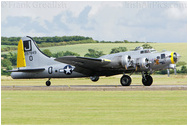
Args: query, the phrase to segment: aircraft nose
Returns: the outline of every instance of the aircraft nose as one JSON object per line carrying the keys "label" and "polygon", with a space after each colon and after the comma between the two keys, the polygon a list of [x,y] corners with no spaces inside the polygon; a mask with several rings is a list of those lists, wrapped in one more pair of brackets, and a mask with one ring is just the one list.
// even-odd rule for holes
{"label": "aircraft nose", "polygon": [[181,55],[177,53],[177,61],[179,61],[179,60],[181,56]]}
{"label": "aircraft nose", "polygon": [[181,55],[175,52],[171,52],[171,60],[172,64],[178,63],[177,62],[181,56],[179,56]]}

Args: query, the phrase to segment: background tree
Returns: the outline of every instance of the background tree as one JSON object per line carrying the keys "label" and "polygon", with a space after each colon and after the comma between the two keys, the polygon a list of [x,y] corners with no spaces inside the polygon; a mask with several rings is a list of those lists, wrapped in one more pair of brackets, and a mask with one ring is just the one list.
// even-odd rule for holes
{"label": "background tree", "polygon": [[120,47],[116,48],[112,48],[110,54],[116,53],[123,52],[127,51],[127,48],[125,47]]}
{"label": "background tree", "polygon": [[62,51],[60,52],[55,53],[51,56],[58,58],[59,57],[63,57],[64,56],[64,52]]}
{"label": "background tree", "polygon": [[8,59],[11,61],[13,66],[17,65],[17,53],[12,53],[11,51],[8,55]]}
{"label": "background tree", "polygon": [[84,57],[88,57],[97,58],[103,55],[106,55],[102,52],[104,51],[97,51],[93,49],[88,49],[88,52],[90,53],[86,53],[84,56]]}
{"label": "background tree", "polygon": [[81,56],[79,54],[74,52],[68,51],[64,52],[63,51],[59,52],[52,54],[52,56],[58,58],[58,57],[69,56]]}
{"label": "background tree", "polygon": [[129,43],[129,41],[128,40],[124,40],[124,43]]}
{"label": "background tree", "polygon": [[181,68],[181,73],[187,73],[187,67],[183,65]]}
{"label": "background tree", "polygon": [[79,54],[74,52],[68,51],[67,51],[63,53],[63,56],[81,56]]}
{"label": "background tree", "polygon": [[52,57],[52,54],[50,50],[48,49],[44,49],[42,52],[47,55],[47,56]]}
{"label": "background tree", "polygon": [[145,49],[149,49],[154,48],[152,46],[146,43],[141,46]]}
{"label": "background tree", "polygon": [[6,70],[12,70],[12,66],[8,66],[7,65]]}
{"label": "background tree", "polygon": [[5,60],[1,60],[1,66],[4,67],[12,66],[12,62],[8,59],[3,59]]}

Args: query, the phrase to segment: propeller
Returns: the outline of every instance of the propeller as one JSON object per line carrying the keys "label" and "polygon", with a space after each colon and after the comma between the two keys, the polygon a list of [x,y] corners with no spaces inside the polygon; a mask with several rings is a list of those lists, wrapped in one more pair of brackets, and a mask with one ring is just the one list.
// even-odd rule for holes
{"label": "propeller", "polygon": [[171,70],[167,69],[168,78],[170,75],[170,71]]}
{"label": "propeller", "polygon": [[174,52],[173,57],[174,62],[176,63],[177,61],[177,54],[178,53]]}
{"label": "propeller", "polygon": [[176,70],[176,66],[174,69],[174,74],[177,75]]}
{"label": "propeller", "polygon": [[151,60],[150,62],[148,58],[146,58],[145,61],[145,68],[148,69],[150,68]]}
{"label": "propeller", "polygon": [[130,58],[132,57],[128,55],[124,55],[121,60],[121,63],[123,67],[125,67],[126,70],[129,69],[135,68],[134,61],[134,59]]}

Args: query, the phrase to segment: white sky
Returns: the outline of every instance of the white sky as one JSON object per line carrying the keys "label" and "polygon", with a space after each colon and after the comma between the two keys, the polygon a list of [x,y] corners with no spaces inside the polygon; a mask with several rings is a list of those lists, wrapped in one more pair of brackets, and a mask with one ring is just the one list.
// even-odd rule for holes
{"label": "white sky", "polygon": [[1,1],[1,36],[8,36],[6,37],[15,36],[27,36],[27,35],[32,37],[37,36],[61,36],[68,35],[66,36],[78,35],[91,37],[96,40],[114,41],[119,40],[139,41],[150,42],[187,42],[187,2],[153,2],[146,2],[148,1],[140,2],[130,2],[126,1],[116,2],[98,2],[100,1],[92,2],[64,2],[60,1],[52,2],[40,2],[36,1],[32,2],[15,2]]}

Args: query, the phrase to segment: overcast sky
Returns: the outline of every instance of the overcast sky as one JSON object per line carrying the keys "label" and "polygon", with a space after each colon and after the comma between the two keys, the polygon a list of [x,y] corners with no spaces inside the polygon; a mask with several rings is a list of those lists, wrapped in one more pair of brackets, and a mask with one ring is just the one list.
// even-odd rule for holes
{"label": "overcast sky", "polygon": [[32,37],[37,36],[67,36],[78,35],[91,37],[95,40],[115,41],[118,40],[140,41],[149,42],[187,42],[187,2],[130,2],[126,1],[116,2],[62,2],[61,1],[55,2],[36,2],[1,2],[1,36],[20,36],[20,37],[28,35]]}

